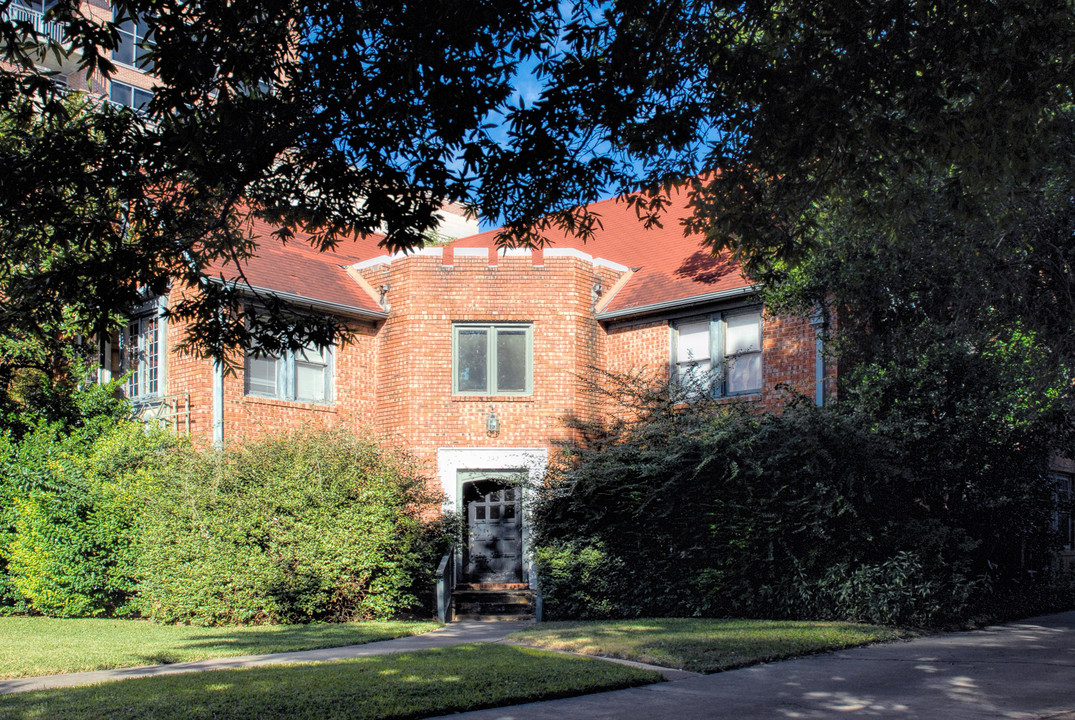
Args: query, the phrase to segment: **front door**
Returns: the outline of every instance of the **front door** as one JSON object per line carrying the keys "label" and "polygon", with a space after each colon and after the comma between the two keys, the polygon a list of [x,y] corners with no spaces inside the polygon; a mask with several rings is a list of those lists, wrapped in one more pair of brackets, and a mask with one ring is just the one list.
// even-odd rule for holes
{"label": "front door", "polygon": [[520,488],[489,481],[479,481],[465,484],[467,524],[467,552],[464,571],[467,581],[474,583],[517,583],[522,581],[522,536]]}

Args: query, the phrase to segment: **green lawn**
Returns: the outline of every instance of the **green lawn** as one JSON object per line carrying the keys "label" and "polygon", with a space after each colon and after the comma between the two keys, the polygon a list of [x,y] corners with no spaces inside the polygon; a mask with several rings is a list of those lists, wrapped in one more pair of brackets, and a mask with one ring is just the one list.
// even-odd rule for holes
{"label": "green lawn", "polygon": [[353,720],[421,717],[627,687],[661,681],[659,674],[605,662],[502,645],[481,644],[326,663],[185,674],[114,682],[93,686],[0,696],[0,720],[206,720],[224,718],[231,720]]}
{"label": "green lawn", "polygon": [[510,635],[509,641],[551,649],[628,659],[667,667],[710,673],[788,657],[907,637],[907,633],[885,627],[838,622],[690,619],[673,618],[598,622],[549,622]]}
{"label": "green lawn", "polygon": [[8,678],[186,661],[217,657],[258,654],[350,645],[422,633],[440,626],[434,622],[404,622],[400,621],[278,626],[204,627],[161,625],[143,621],[91,619],[54,619],[30,617],[0,617],[0,678]]}

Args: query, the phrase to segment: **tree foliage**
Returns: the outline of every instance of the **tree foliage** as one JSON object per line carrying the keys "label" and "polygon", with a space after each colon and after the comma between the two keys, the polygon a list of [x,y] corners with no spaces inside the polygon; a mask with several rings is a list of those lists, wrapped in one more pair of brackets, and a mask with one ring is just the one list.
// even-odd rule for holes
{"label": "tree foliage", "polygon": [[[193,338],[205,352],[258,339],[266,348],[329,339],[344,331],[330,318],[300,312],[271,328],[240,312],[242,289],[218,282],[220,263],[235,262],[256,249],[242,219],[249,213],[270,221],[283,239],[305,230],[315,246],[327,249],[354,233],[384,232],[386,248],[418,246],[444,200],[462,201],[488,219],[505,223],[505,243],[539,243],[552,225],[585,235],[601,221],[578,205],[606,193],[647,188],[650,194],[634,197],[640,216],[654,221],[672,183],[689,182],[698,212],[691,224],[717,247],[732,245],[759,279],[776,279],[812,246],[827,198],[854,205],[863,216],[894,217],[909,206],[901,185],[925,167],[945,169],[937,201],[961,208],[1044,183],[1070,153],[1070,116],[1075,20],[1066,0],[914,3],[867,0],[856,2],[635,3],[469,2],[438,0],[416,4],[344,0],[314,3],[117,0],[112,23],[84,17],[76,0],[62,0],[50,12],[87,69],[109,74],[119,21],[139,14],[152,28],[156,45],[148,57],[160,85],[146,117],[109,110],[74,120],[46,78],[31,70],[35,52],[26,23],[0,22],[0,46],[20,71],[0,70],[0,105],[16,122],[17,139],[3,150],[6,172],[0,195],[5,261],[24,281],[5,291],[12,323],[40,323],[28,308],[75,305],[88,326],[127,306],[141,286],[159,291],[172,279],[201,292],[172,311],[193,320]],[[1067,260],[1071,217],[1052,214],[1036,224],[1063,252],[1043,254],[1041,264]],[[25,202],[34,210],[30,224],[19,214]],[[1038,258],[1042,242],[1023,247]]]}

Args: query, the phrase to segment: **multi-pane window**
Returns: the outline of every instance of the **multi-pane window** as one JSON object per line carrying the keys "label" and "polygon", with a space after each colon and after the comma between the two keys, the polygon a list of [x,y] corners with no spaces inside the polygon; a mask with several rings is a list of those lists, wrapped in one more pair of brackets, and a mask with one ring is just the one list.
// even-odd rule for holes
{"label": "multi-pane window", "polygon": [[156,315],[134,318],[123,331],[124,352],[122,356],[123,370],[128,373],[126,384],[126,395],[133,399],[152,397],[160,395],[160,367],[161,363],[160,322]]}
{"label": "multi-pane window", "polygon": [[136,17],[132,19],[128,17],[119,22],[117,28],[119,42],[112,54],[113,61],[146,70],[149,64],[146,57],[153,44],[153,34],[144,18]]}
{"label": "multi-pane window", "polygon": [[140,112],[145,110],[153,97],[153,92],[112,80],[110,83],[109,100],[116,104],[131,108]]}
{"label": "multi-pane window", "polygon": [[244,390],[247,395],[324,404],[332,404],[332,352],[330,348],[321,349],[314,345],[309,345],[303,349],[278,356],[263,354],[255,350],[246,356],[244,372]]}
{"label": "multi-pane window", "polygon": [[1057,474],[1052,477],[1055,484],[1056,502],[1056,511],[1054,516],[1055,526],[1059,536],[1061,546],[1066,550],[1075,549],[1075,521],[1073,521],[1072,505],[1073,493],[1073,476],[1066,474]]}
{"label": "multi-pane window", "polygon": [[43,14],[57,4],[55,0],[12,0],[11,7],[29,11],[38,14]]}
{"label": "multi-pane window", "polygon": [[758,392],[762,387],[762,316],[759,308],[724,312],[680,321],[674,324],[673,361],[674,371],[673,380],[690,392],[724,396]]}
{"label": "multi-pane window", "polygon": [[532,395],[532,326],[528,324],[500,324],[458,323],[453,326],[453,393],[459,395]]}

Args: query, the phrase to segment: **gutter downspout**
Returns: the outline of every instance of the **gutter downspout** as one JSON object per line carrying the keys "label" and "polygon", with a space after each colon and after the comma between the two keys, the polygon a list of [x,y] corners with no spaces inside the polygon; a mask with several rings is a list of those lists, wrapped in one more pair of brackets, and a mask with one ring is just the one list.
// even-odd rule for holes
{"label": "gutter downspout", "polygon": [[212,399],[212,420],[213,444],[216,449],[222,449],[224,441],[223,400],[223,365],[218,361],[214,361],[213,366]]}
{"label": "gutter downspout", "polygon": [[814,328],[816,337],[815,344],[815,404],[819,407],[824,406],[825,396],[825,378],[824,335],[827,322],[823,311],[819,308],[812,313],[810,319],[810,324]]}

